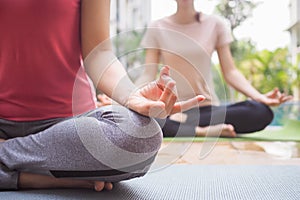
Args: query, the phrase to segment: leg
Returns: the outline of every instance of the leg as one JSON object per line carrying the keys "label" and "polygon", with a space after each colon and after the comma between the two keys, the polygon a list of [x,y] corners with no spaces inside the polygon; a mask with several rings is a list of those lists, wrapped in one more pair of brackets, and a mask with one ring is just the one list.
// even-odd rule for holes
{"label": "leg", "polygon": [[169,118],[168,118],[164,120],[160,119],[157,119],[157,120],[161,127],[163,132],[164,137],[220,137],[218,136],[225,137],[235,137],[236,135],[235,131],[233,126],[229,124],[221,124],[202,127],[198,126],[198,124],[194,124],[182,123],[173,120]]}
{"label": "leg", "polygon": [[[200,114],[199,126],[205,127],[205,126],[221,124],[229,124],[233,126],[236,133],[249,133],[257,131],[264,129],[268,125],[269,125],[273,119],[273,113],[271,109],[267,106],[261,103],[254,101],[246,101],[226,106],[211,106],[199,108]],[[193,110],[187,112],[188,116],[187,122],[194,121],[195,109],[191,109]]]}
{"label": "leg", "polygon": [[196,136],[195,127],[198,125],[194,125],[185,123],[181,123],[177,121],[173,120],[169,118],[165,118],[167,119],[156,119],[160,126],[162,130],[164,138],[165,137],[192,137]]}
{"label": "leg", "polygon": [[[97,191],[101,191],[104,189],[108,190],[112,190],[113,186],[113,184],[108,182],[106,183],[98,181],[79,180],[71,179],[59,179],[51,176],[35,174],[20,172],[19,175],[18,184],[20,189],[35,189],[56,188],[82,188],[93,189]],[[2,171],[0,169],[0,174],[1,172],[2,174],[5,167],[0,162],[0,167]],[[4,139],[0,139],[0,143],[5,141]]]}
{"label": "leg", "polygon": [[250,133],[262,130],[272,122],[274,115],[271,109],[267,106],[261,103],[254,101],[246,101],[235,104],[227,106],[225,123],[232,124],[234,127],[236,132],[239,133]]}
{"label": "leg", "polygon": [[11,139],[5,142],[0,145],[0,161],[5,168],[0,170],[3,174],[0,179],[2,189],[16,188],[19,172],[28,172],[36,174],[49,175],[59,178],[71,178],[115,182],[144,175],[150,167],[161,144],[161,133],[158,125],[154,120],[140,115],[118,106],[112,107],[104,107],[87,115],[61,122],[39,133],[20,138]]}
{"label": "leg", "polygon": [[207,106],[193,109],[189,110],[184,113],[187,117],[186,121],[183,123],[178,122],[168,118],[165,120],[157,120],[162,128],[165,137],[186,136],[216,137],[220,136],[225,137],[235,137],[237,133],[249,133],[261,130],[271,123],[273,119],[273,113],[271,109],[267,106],[263,104],[253,101],[246,101],[238,103],[227,106]]}

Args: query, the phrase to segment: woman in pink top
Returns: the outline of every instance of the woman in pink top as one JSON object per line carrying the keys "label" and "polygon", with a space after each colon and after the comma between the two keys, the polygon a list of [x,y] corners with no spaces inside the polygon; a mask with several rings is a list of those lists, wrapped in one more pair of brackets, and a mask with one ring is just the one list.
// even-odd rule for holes
{"label": "woman in pink top", "polygon": [[[170,66],[170,75],[176,81],[178,96],[179,100],[186,100],[195,95],[202,94],[206,97],[206,101],[202,103],[200,107],[189,110],[180,114],[171,115],[165,120],[158,120],[163,130],[164,136],[168,137],[181,136],[214,136],[235,137],[237,133],[249,133],[263,129],[273,120],[273,114],[269,106],[276,106],[292,98],[281,93],[276,89],[265,95],[253,88],[241,73],[237,69],[234,64],[230,49],[230,42],[232,42],[232,38],[230,30],[226,25],[222,18],[215,16],[197,12],[194,6],[194,0],[176,0],[177,6],[177,13],[153,22],[149,26],[141,44],[146,50],[146,66],[142,75],[135,83],[139,85],[149,82],[155,79],[157,72],[159,63]],[[211,68],[211,56],[214,51],[217,51],[219,60],[224,78],[228,84],[251,99],[251,100],[237,103],[232,105],[220,106],[219,102],[214,90]]]}
{"label": "woman in pink top", "polygon": [[[177,97],[174,93],[175,83],[169,76],[169,71],[167,67],[163,68],[159,79],[141,88],[136,88],[113,53],[109,39],[109,20],[110,0],[42,0],[24,0],[20,1],[0,0],[0,22],[1,26],[0,39],[0,175],[0,190],[31,188],[92,188],[100,192],[105,188],[109,190],[113,187],[112,183],[144,175],[154,160],[161,143],[161,131],[155,120],[147,116],[163,118],[182,109],[188,109],[203,100],[202,96],[193,97],[187,102],[176,102]],[[103,107],[96,109],[95,99],[90,80],[100,90],[120,104]]]}

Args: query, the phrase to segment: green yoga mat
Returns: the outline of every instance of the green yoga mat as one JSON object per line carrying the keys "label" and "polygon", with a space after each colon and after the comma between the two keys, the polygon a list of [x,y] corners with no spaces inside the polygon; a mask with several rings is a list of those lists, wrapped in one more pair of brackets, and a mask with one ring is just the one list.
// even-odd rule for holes
{"label": "green yoga mat", "polygon": [[225,141],[291,141],[300,142],[300,121],[298,120],[289,120],[285,122],[283,126],[275,129],[271,128],[271,127],[264,130],[253,133],[247,134],[240,134],[235,138],[221,138],[199,137],[182,137],[168,138],[164,138],[164,141],[169,142],[189,142],[193,141],[194,142],[215,141],[220,141],[218,142]]}

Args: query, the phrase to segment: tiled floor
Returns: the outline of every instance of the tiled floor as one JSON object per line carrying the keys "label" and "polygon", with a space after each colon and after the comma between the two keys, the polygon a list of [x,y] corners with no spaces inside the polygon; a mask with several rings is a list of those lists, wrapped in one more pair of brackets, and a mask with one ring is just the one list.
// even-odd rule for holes
{"label": "tiled floor", "polygon": [[156,168],[171,164],[189,164],[214,165],[218,164],[233,165],[300,165],[300,143],[292,142],[203,142],[164,142],[159,153],[155,163]]}

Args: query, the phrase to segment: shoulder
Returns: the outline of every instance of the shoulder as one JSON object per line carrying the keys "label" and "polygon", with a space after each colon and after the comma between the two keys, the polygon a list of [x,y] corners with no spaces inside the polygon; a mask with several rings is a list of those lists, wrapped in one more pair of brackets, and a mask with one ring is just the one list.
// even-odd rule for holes
{"label": "shoulder", "polygon": [[164,26],[164,25],[167,21],[167,17],[163,18],[151,21],[148,25],[149,28],[161,27]]}
{"label": "shoulder", "polygon": [[203,20],[208,21],[210,23],[217,24],[215,25],[222,26],[230,26],[230,22],[224,17],[216,14],[207,14],[201,13],[201,15],[203,18]]}

